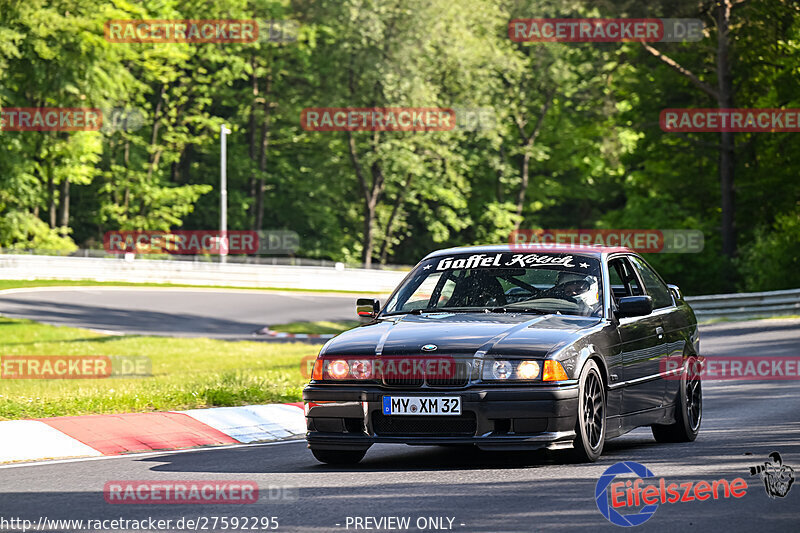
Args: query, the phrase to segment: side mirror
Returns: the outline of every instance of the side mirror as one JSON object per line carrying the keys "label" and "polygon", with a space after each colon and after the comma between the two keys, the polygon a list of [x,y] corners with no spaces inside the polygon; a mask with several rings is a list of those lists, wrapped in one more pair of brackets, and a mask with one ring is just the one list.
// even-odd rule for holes
{"label": "side mirror", "polygon": [[668,287],[671,293],[676,300],[681,301],[684,299],[683,295],[680,289],[677,285],[672,284],[668,284]]}
{"label": "side mirror", "polygon": [[653,304],[651,296],[629,296],[620,298],[618,302],[618,309],[616,314],[619,318],[643,316],[648,315],[653,312]]}
{"label": "side mirror", "polygon": [[372,320],[376,317],[380,310],[380,303],[378,299],[372,298],[358,298],[356,304],[356,311],[359,318],[363,322],[367,322]]}

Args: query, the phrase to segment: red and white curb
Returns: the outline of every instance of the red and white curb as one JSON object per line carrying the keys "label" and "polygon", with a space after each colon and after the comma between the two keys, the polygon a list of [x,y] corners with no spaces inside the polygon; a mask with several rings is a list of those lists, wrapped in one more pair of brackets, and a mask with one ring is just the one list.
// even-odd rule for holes
{"label": "red and white curb", "polygon": [[141,413],[63,417],[13,421],[0,421],[0,463],[79,457],[90,457],[191,448],[202,446],[227,445],[281,440],[306,434],[306,427],[302,403],[199,409],[175,412]]}

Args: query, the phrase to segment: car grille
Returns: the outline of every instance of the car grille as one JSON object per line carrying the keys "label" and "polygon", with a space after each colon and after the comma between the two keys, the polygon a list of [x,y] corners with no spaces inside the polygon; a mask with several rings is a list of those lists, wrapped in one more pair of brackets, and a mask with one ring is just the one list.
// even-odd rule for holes
{"label": "car grille", "polygon": [[466,386],[469,381],[471,366],[469,362],[463,361],[456,361],[454,370],[452,375],[444,376],[411,376],[407,377],[399,376],[383,376],[382,381],[384,385],[395,387],[403,387],[408,388],[421,387],[425,385],[437,387],[459,387]]}
{"label": "car grille", "polygon": [[375,412],[372,417],[373,432],[379,436],[474,436],[477,425],[475,414],[471,412],[466,412],[458,416],[386,416],[379,412]]}
{"label": "car grille", "polygon": [[391,377],[383,376],[383,384],[390,386],[417,387],[421,387],[425,381],[423,377]]}
{"label": "car grille", "polygon": [[462,386],[466,385],[469,379],[470,367],[469,363],[465,362],[456,362],[455,369],[451,376],[441,377],[426,377],[426,383],[431,386]]}

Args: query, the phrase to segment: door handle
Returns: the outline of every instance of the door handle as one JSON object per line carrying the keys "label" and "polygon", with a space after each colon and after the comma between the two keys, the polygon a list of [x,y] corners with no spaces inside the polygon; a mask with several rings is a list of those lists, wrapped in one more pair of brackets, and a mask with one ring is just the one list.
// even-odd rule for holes
{"label": "door handle", "polygon": [[659,339],[662,339],[664,336],[664,329],[660,326],[655,329]]}

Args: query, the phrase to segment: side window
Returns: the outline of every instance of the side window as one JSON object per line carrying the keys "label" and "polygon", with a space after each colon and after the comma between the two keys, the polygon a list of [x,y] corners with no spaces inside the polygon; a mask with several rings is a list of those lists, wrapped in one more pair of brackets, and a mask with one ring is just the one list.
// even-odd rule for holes
{"label": "side window", "polygon": [[638,280],[634,274],[629,262],[623,258],[614,259],[609,262],[609,276],[613,294],[615,301],[624,296],[634,296],[645,295]]}
{"label": "side window", "polygon": [[658,277],[652,269],[642,261],[635,257],[629,258],[639,273],[644,282],[647,294],[651,296],[653,300],[653,305],[654,309],[664,308],[673,305],[673,301],[668,288]]}
{"label": "side window", "polygon": [[620,297],[626,296],[627,292],[620,272],[621,267],[620,260],[612,260],[609,264],[609,274],[610,288],[613,302],[616,303]]}
{"label": "side window", "polygon": [[439,307],[447,305],[453,294],[455,287],[455,282],[452,278],[448,278],[445,283],[438,298],[437,302],[435,302],[434,307]]}
{"label": "side window", "polygon": [[633,272],[630,266],[630,263],[626,261],[625,264],[628,271],[628,277],[626,281],[627,285],[632,296],[641,296],[646,294],[642,287],[638,279]]}
{"label": "side window", "polygon": [[416,309],[426,309],[429,305],[429,301],[438,282],[442,275],[442,273],[434,273],[427,277],[406,301],[403,306],[403,310],[408,311]]}

